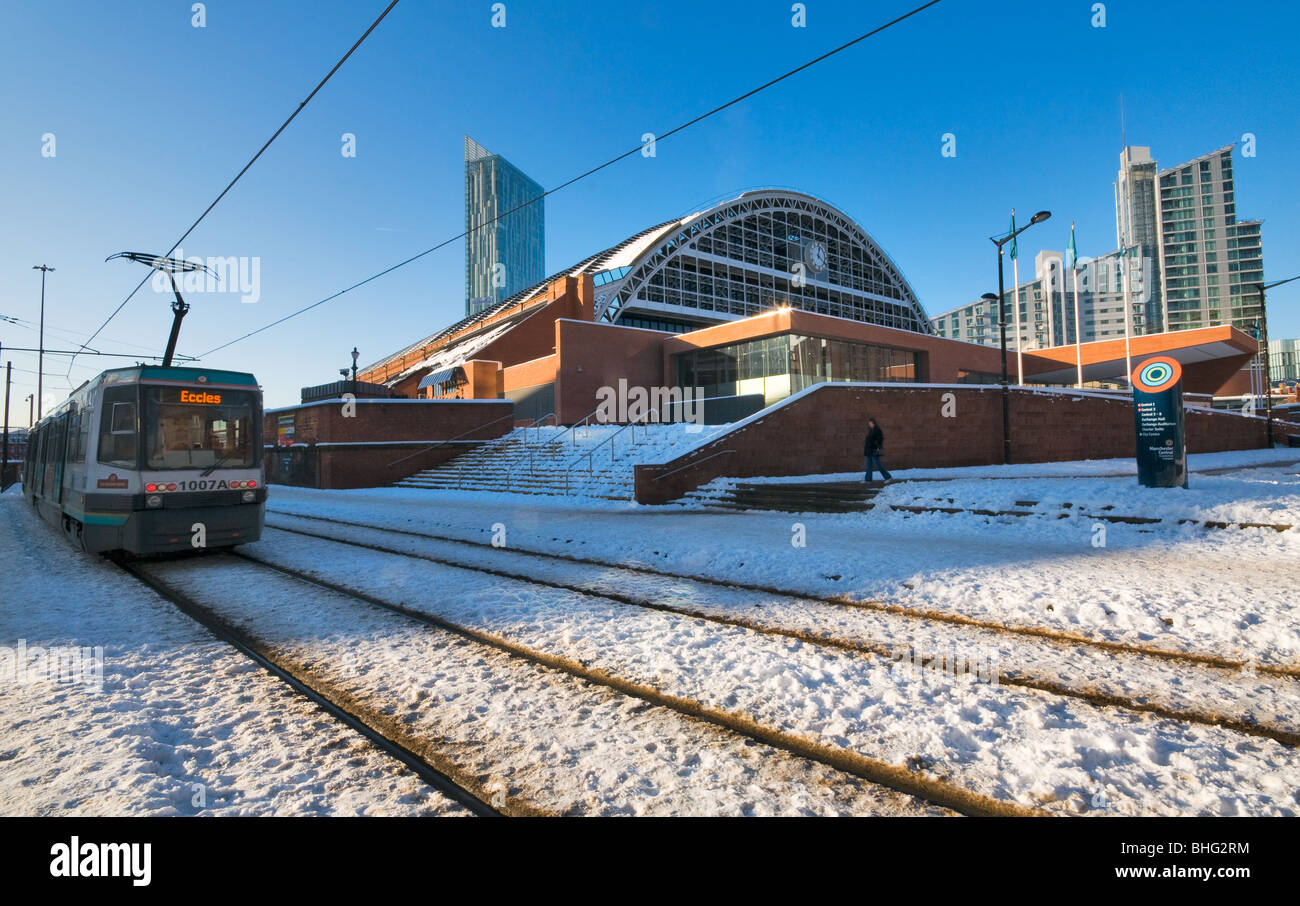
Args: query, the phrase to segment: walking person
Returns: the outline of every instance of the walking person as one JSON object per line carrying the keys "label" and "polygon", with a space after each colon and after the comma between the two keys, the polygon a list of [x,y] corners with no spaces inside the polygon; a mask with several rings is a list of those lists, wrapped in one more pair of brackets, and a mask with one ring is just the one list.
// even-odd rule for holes
{"label": "walking person", "polygon": [[868,430],[864,445],[864,453],[866,464],[865,482],[870,482],[874,480],[874,474],[877,469],[881,472],[883,480],[887,481],[892,479],[891,474],[886,470],[881,461],[881,456],[883,452],[883,433],[874,418],[868,418]]}

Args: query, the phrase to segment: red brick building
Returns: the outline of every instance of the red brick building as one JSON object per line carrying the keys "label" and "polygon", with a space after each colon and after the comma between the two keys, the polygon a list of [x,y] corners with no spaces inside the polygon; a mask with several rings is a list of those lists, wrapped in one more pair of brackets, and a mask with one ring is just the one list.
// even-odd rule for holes
{"label": "red brick building", "polygon": [[[872,391],[886,408],[917,393],[904,385],[956,385],[977,411],[991,395],[976,388],[998,382],[1002,367],[1001,350],[937,336],[902,272],[861,227],[831,205],[798,193],[762,190],[650,228],[514,296],[360,370],[359,381],[385,386],[409,403],[368,403],[364,421],[320,433],[321,444],[355,444],[353,432],[370,444],[480,439],[515,424],[543,421],[569,425],[593,416],[602,394],[616,385],[696,391],[726,422],[770,406],[818,384],[900,385],[898,392]],[[1123,339],[1024,352],[1026,384],[1072,387],[1081,364],[1085,382],[1124,382],[1127,367],[1157,354],[1181,361],[1186,393],[1215,394],[1231,382],[1256,351],[1255,340],[1230,326],[1133,337],[1126,357]],[[1050,397],[1052,431],[1069,433],[1105,410],[1104,439],[1089,449],[1056,448],[1043,439],[1026,458],[1087,455],[1124,446],[1109,439],[1111,421],[1122,435],[1120,409],[1085,395],[1036,396],[1022,391],[1016,408],[1024,418],[1038,418]],[[357,468],[366,482],[387,477],[394,469],[374,450]],[[1257,442],[1252,429],[1227,429],[1206,431],[1230,447]],[[301,443],[321,424],[299,409],[294,428],[294,443]],[[798,418],[825,418],[824,430],[834,429],[833,411],[801,402]],[[405,461],[411,467],[451,453],[449,443]],[[953,454],[934,452],[920,457],[928,464],[956,463]],[[329,453],[320,461],[318,479],[335,467]],[[457,415],[437,415],[449,406],[462,406]],[[834,393],[809,398],[841,399]]]}

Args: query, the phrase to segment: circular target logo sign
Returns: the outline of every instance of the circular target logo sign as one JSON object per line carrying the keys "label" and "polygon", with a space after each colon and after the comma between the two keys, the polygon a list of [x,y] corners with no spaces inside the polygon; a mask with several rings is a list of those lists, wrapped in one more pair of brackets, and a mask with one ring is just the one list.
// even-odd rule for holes
{"label": "circular target logo sign", "polygon": [[1182,376],[1181,364],[1177,360],[1163,356],[1149,359],[1138,365],[1131,375],[1134,389],[1147,393],[1157,393],[1166,391],[1178,384]]}

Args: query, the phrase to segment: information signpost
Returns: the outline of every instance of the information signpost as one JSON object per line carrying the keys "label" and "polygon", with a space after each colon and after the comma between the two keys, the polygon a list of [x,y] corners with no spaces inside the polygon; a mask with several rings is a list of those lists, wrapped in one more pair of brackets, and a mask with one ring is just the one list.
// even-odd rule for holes
{"label": "information signpost", "polygon": [[1182,370],[1179,362],[1169,357],[1159,356],[1144,360],[1132,372],[1136,437],[1136,457],[1139,483],[1146,487],[1187,487],[1186,451],[1182,394]]}

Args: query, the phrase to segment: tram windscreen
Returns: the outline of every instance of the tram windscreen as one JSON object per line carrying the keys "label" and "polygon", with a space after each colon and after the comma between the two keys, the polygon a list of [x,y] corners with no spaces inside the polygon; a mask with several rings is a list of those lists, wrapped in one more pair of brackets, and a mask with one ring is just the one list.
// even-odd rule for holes
{"label": "tram windscreen", "polygon": [[143,387],[146,469],[248,468],[258,464],[258,451],[255,444],[257,410],[255,394],[245,391],[211,390],[200,387],[147,387]]}

